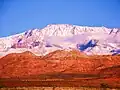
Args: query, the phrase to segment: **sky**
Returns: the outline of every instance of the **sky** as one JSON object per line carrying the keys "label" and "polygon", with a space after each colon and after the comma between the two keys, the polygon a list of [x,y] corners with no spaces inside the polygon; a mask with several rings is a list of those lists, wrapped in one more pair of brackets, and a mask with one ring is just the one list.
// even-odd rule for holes
{"label": "sky", "polygon": [[112,27],[119,28],[120,28],[120,0],[0,0],[0,37],[2,37],[19,33],[21,33],[27,30],[35,28],[44,28],[46,25],[51,24],[70,24],[84,26],[104,26],[110,28],[114,28]]}

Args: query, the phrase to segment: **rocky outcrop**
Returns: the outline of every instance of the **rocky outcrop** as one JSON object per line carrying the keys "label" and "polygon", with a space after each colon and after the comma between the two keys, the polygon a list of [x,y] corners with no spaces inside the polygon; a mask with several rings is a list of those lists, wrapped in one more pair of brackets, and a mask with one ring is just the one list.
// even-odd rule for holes
{"label": "rocky outcrop", "polygon": [[37,56],[28,51],[23,53],[15,53],[9,54],[6,56],[1,58],[0,61],[0,76],[1,78],[20,77],[28,76],[33,75],[45,74],[54,73],[71,73],[88,74],[100,74],[98,75],[105,74],[107,70],[108,73],[107,74],[110,72],[114,74],[116,73],[117,76],[119,76],[119,71],[120,60],[120,56],[112,56],[106,55],[100,56],[102,55],[94,56],[88,56],[78,51],[74,50],[70,51],[59,50],[48,54],[45,56]]}
{"label": "rocky outcrop", "polygon": [[52,85],[59,86],[85,86],[104,87],[118,87],[120,88],[120,63],[120,57],[119,55],[113,56],[108,55],[104,55],[88,56],[83,53],[76,50],[66,51],[62,50],[59,50],[52,52],[44,56],[37,56],[30,52],[29,51],[21,53],[13,53],[9,54],[4,57],[0,58],[0,83],[1,85],[12,86],[27,86],[25,85],[32,86],[37,86],[35,85],[42,86],[47,86],[49,85],[54,86]]}

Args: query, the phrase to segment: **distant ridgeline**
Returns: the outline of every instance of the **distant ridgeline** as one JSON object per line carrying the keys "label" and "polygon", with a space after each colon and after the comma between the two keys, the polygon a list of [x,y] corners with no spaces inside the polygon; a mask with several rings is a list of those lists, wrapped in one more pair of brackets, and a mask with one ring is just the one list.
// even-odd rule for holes
{"label": "distant ridgeline", "polygon": [[37,51],[37,55],[46,54],[56,50],[63,49],[61,50],[68,49],[76,49],[80,50],[80,51],[90,55],[93,54],[105,55],[107,54],[116,55],[120,53],[120,38],[119,40],[120,33],[120,29],[116,28],[113,29],[104,27],[94,27],[80,26],[65,24],[51,24],[42,29],[35,29],[29,30],[23,33],[7,37],[3,38],[0,38],[0,52],[2,55],[6,53],[17,52],[19,48],[22,51],[23,48],[27,50],[29,49],[31,52],[36,53]]}

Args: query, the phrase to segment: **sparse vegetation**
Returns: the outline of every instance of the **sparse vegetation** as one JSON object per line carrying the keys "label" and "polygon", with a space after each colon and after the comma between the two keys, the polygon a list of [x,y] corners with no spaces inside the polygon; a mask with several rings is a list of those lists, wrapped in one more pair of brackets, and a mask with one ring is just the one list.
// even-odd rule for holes
{"label": "sparse vegetation", "polygon": [[1,88],[0,90],[120,90],[118,89],[104,88],[99,88],[87,87],[15,87],[11,88]]}
{"label": "sparse vegetation", "polygon": [[101,85],[101,88],[109,88],[109,85],[104,83],[99,84]]}

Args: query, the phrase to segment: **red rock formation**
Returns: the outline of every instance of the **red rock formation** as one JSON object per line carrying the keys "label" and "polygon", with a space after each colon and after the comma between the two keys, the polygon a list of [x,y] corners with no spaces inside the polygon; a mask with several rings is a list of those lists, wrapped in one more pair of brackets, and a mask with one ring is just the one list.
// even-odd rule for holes
{"label": "red rock formation", "polygon": [[58,51],[53,52],[43,57],[40,57],[36,56],[30,52],[18,53],[18,54],[16,53],[10,54],[0,59],[0,70],[1,68],[0,76],[3,77],[11,77],[18,76],[18,77],[26,75],[33,75],[45,73],[52,73],[57,72],[72,73],[74,72],[85,73],[97,71],[101,71],[99,70],[120,65],[120,56],[90,56],[84,55],[84,54],[74,50],[69,52],[69,51],[58,50]]}
{"label": "red rock formation", "polygon": [[[17,77],[21,78],[24,77],[38,76],[43,75],[43,74],[48,75],[52,74],[54,76],[48,76],[48,79],[53,78],[65,78],[63,79],[70,77],[70,78],[74,76],[74,78],[79,78],[77,79],[83,78],[81,79],[90,78],[96,78],[100,79],[107,78],[107,80],[113,80],[110,78],[118,78],[114,80],[120,81],[120,56],[111,56],[107,55],[103,56],[87,56],[80,52],[75,50],[71,51],[67,51],[59,50],[54,52],[53,52],[43,57],[36,56],[30,52],[18,53],[13,53],[1,58],[0,61],[0,78],[4,78]],[[56,75],[56,73],[59,73],[59,75]],[[68,75],[67,77],[63,75]],[[98,81],[100,81],[99,79]]]}

